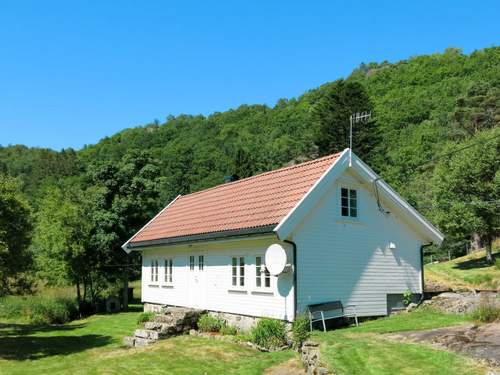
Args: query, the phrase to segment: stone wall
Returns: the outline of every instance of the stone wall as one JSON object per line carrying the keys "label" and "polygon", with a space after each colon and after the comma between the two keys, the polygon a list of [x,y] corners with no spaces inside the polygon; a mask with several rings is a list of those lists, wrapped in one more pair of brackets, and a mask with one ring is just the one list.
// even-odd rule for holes
{"label": "stone wall", "polygon": [[248,332],[256,325],[260,318],[254,317],[235,314],[220,312],[213,312],[213,311],[208,314],[223,320],[226,321],[228,325],[236,327],[239,331],[244,332]]}
{"label": "stone wall", "polygon": [[151,303],[144,303],[143,307],[144,311],[145,312],[162,313],[165,311],[166,307],[166,305],[157,304]]}

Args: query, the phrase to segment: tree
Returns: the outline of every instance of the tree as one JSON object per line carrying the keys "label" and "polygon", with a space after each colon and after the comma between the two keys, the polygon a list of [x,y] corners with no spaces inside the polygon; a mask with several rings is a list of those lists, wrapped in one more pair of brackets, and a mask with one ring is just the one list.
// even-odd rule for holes
{"label": "tree", "polygon": [[[320,155],[324,155],[341,151],[349,146],[349,142],[350,116],[356,112],[372,111],[372,105],[368,96],[363,86],[357,82],[348,82],[340,80],[327,87],[326,92],[312,108],[312,117],[316,127],[315,143],[318,147]],[[375,122],[372,120],[364,124],[356,124],[353,128],[353,150],[366,160],[370,158],[371,152],[378,141]]]}
{"label": "tree", "polygon": [[31,254],[28,249],[31,239],[32,224],[31,223],[31,211],[29,206],[20,193],[21,188],[19,183],[16,179],[0,174],[0,295],[15,291],[16,288],[23,289],[26,285],[23,273],[30,269],[32,262]]}
{"label": "tree", "polygon": [[[88,181],[89,187],[87,193],[91,198],[91,218],[92,228],[90,236],[90,245],[98,258],[94,266],[94,270],[98,276],[110,282],[115,282],[122,277],[126,286],[128,282],[128,271],[131,266],[139,267],[138,257],[135,253],[128,257],[121,248],[122,244],[150,219],[160,206],[158,201],[160,181],[158,162],[145,152],[133,151],[127,154],[117,163],[106,162],[93,165],[88,169]],[[127,292],[124,287],[124,297]],[[131,260],[132,266],[127,263]]]}
{"label": "tree", "polygon": [[500,199],[500,128],[480,133],[463,143],[462,147],[469,147],[453,154],[450,158],[443,161],[437,166],[434,178],[436,210],[435,217],[440,227],[444,229],[446,234],[457,240],[472,239],[473,234],[477,233],[485,240],[487,257],[487,262],[493,262],[491,246],[493,239],[500,234],[500,217],[499,213]]}
{"label": "tree", "polygon": [[480,81],[482,82],[474,82],[468,89],[465,95],[458,98],[455,110],[451,113],[452,126],[454,131],[454,135],[459,139],[474,135],[481,130],[489,129],[500,126],[500,88],[489,83]]}
{"label": "tree", "polygon": [[[76,186],[66,186],[62,187],[52,187],[48,189],[39,203],[36,227],[33,240],[33,246],[37,268],[40,278],[53,285],[66,285],[70,283],[76,285],[78,303],[81,304],[86,298],[90,275],[92,274],[96,256],[89,244],[89,238],[91,230],[91,224],[89,218],[89,211],[85,205],[83,192]],[[83,285],[83,297],[81,291]]]}

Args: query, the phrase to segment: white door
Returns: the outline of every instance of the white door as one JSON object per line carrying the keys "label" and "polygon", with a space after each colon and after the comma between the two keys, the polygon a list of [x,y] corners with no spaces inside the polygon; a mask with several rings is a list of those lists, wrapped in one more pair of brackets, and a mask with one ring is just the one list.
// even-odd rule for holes
{"label": "white door", "polygon": [[194,253],[189,255],[188,260],[188,269],[189,277],[188,275],[189,285],[188,284],[189,301],[190,307],[202,308],[206,308],[206,255],[198,253]]}

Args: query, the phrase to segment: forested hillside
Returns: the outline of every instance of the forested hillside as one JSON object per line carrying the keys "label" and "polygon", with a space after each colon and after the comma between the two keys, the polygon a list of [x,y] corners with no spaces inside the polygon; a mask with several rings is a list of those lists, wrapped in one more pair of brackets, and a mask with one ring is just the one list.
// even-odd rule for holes
{"label": "forested hillside", "polygon": [[222,183],[225,175],[244,177],[344,149],[348,144],[349,114],[358,111],[372,111],[372,121],[354,128],[354,150],[411,203],[417,207],[447,234],[449,245],[469,240],[474,235],[481,237],[486,245],[499,233],[500,165],[500,46],[465,55],[455,48],[440,54],[414,57],[404,61],[363,64],[344,80],[327,83],[296,98],[279,100],[273,108],[263,105],[243,105],[236,109],[205,116],[184,115],[167,118],[164,123],[154,123],[123,131],[79,151],[67,150],[60,152],[14,146],[0,148],[0,173],[17,179],[20,199],[27,199],[32,209],[31,218],[34,227],[31,248],[39,274],[56,282],[61,281],[82,282],[86,288],[94,268],[81,269],[80,264],[98,265],[103,270],[120,261],[116,256],[120,244],[155,212],[178,194],[185,194]]}

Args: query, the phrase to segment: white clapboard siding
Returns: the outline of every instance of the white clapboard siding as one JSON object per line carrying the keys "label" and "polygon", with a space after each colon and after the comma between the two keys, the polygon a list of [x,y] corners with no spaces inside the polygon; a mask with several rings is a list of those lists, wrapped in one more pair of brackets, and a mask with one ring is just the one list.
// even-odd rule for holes
{"label": "white clapboard siding", "polygon": [[[386,215],[380,212],[370,184],[362,183],[350,172],[345,172],[307,216],[293,234],[293,240],[297,246],[298,272],[297,276],[298,290],[297,302],[299,312],[303,312],[308,304],[337,300],[341,300],[345,305],[352,304],[357,305],[359,314],[363,316],[385,315],[387,311],[387,294],[398,294],[410,290],[415,293],[421,293],[420,271],[420,247],[423,241],[411,228],[393,213]],[[356,188],[358,192],[358,221],[348,221],[340,215],[340,186]],[[397,250],[387,249],[390,242],[396,243]],[[391,212],[391,206],[384,207]]]}
{"label": "white clapboard siding", "polygon": [[[258,317],[268,317],[289,320],[293,320],[293,303],[294,299],[293,278],[292,274],[285,274],[278,277],[271,277],[271,288],[264,291],[255,287],[255,259],[257,255],[264,256],[266,248],[277,241],[275,235],[260,239],[244,239],[229,241],[213,241],[180,246],[168,246],[143,250],[142,287],[142,301],[145,302],[190,307]],[[204,255],[204,270],[199,275],[204,295],[200,297],[196,291],[193,299],[193,290],[190,277],[189,260],[189,255],[199,256]],[[231,256],[245,256],[245,287],[240,289],[231,286]],[[162,283],[164,275],[163,258],[173,258],[173,285],[169,286]],[[159,281],[158,285],[150,282],[150,263],[152,259],[160,260]],[[199,267],[196,258],[195,267]]]}

